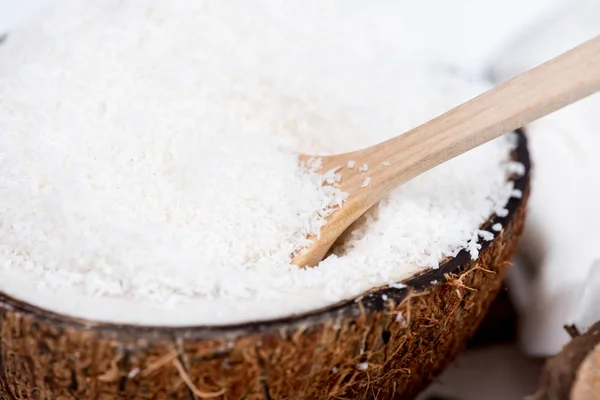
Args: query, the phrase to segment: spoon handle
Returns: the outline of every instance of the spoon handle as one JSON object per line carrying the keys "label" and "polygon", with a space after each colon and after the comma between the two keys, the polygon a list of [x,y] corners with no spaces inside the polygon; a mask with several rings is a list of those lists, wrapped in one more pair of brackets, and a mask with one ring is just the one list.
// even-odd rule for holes
{"label": "spoon handle", "polygon": [[390,162],[390,166],[379,179],[381,193],[391,189],[438,165],[480,145],[523,126],[539,118],[590,95],[600,90],[600,35],[561,55],[488,91],[432,120],[402,135],[367,149],[368,158]]}

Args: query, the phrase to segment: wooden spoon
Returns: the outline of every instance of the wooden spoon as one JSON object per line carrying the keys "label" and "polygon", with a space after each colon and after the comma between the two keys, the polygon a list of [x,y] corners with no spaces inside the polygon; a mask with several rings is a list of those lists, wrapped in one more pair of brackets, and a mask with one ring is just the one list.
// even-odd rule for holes
{"label": "wooden spoon", "polygon": [[[305,162],[311,157],[321,158],[323,171],[341,166],[342,179],[338,187],[350,195],[342,208],[335,211],[327,218],[327,224],[321,228],[320,237],[309,237],[311,243],[291,259],[298,266],[315,266],[322,260],[338,237],[356,220],[371,207],[396,187],[448,160],[579,100],[600,90],[600,35],[573,49],[484,93],[436,118],[406,133],[374,146],[354,152],[324,157],[301,155],[299,160]],[[357,163],[354,168],[346,168],[349,161]],[[368,170],[361,172],[358,167],[368,164]]]}

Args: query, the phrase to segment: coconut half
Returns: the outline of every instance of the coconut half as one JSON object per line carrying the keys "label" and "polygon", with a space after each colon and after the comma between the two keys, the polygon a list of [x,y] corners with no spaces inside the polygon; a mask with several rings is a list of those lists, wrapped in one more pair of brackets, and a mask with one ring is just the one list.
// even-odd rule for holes
{"label": "coconut half", "polygon": [[323,309],[297,316],[261,322],[225,326],[155,327],[103,323],[60,315],[31,305],[0,293],[0,395],[5,399],[192,399],[209,398],[232,399],[364,399],[411,398],[423,389],[454,357],[474,333],[499,290],[523,227],[529,188],[530,163],[525,136],[520,131],[518,147],[513,158],[525,165],[525,175],[514,178],[515,188],[523,192],[522,198],[511,198],[507,206],[509,213],[506,217],[491,216],[482,230],[500,222],[504,228],[491,242],[482,241],[479,258],[474,262],[464,249],[456,257],[446,260],[439,268],[418,275],[400,285],[375,288],[357,298]]}

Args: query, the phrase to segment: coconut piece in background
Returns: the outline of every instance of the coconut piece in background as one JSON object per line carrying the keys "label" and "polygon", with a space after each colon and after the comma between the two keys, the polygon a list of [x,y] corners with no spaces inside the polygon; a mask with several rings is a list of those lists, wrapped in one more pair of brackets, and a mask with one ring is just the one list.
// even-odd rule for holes
{"label": "coconut piece in background", "polygon": [[[570,339],[562,326],[573,322],[586,311],[581,309],[582,287],[589,278],[589,271],[594,260],[600,258],[600,233],[596,228],[600,222],[600,216],[596,210],[600,200],[600,182],[598,175],[600,159],[597,155],[600,150],[600,95],[595,95],[538,121],[527,127],[535,172],[528,219],[516,267],[509,272],[509,286],[520,315],[520,341],[524,350],[530,355],[543,356],[555,354]],[[498,56],[491,75],[498,81],[506,80],[600,33],[600,3],[596,1],[571,2],[571,7],[555,17],[545,21],[525,34]],[[593,288],[600,292],[600,279]]]}
{"label": "coconut piece in background", "polygon": [[578,400],[588,400],[597,399],[600,388],[600,322],[592,326],[588,331],[572,340],[563,348],[561,352],[547,361],[542,372],[538,391],[529,399],[534,400],[561,400],[565,399]]}

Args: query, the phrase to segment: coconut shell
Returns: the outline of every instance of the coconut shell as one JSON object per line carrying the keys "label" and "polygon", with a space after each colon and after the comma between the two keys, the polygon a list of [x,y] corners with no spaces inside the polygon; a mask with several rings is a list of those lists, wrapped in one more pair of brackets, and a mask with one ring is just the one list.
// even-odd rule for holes
{"label": "coconut shell", "polygon": [[474,333],[501,287],[503,275],[517,246],[517,240],[523,228],[529,185],[529,159],[524,135],[520,134],[520,144],[515,157],[526,166],[526,174],[515,179],[515,187],[523,192],[523,197],[509,200],[507,217],[493,217],[482,227],[489,230],[494,223],[501,223],[504,229],[493,241],[481,243],[480,257],[473,262],[466,250],[441,264],[440,268],[423,273],[405,282],[406,288],[376,288],[358,298],[306,314],[263,322],[217,327],[204,326],[175,328],[122,325],[84,320],[57,314],[28,304],[0,293],[0,394],[3,399],[95,399],[100,400],[191,399],[410,399],[423,389],[455,356]]}
{"label": "coconut shell", "polygon": [[547,361],[541,376],[540,388],[536,395],[532,396],[532,400],[595,400],[600,399],[600,322],[598,322],[585,333],[574,337],[568,344],[564,346],[561,352]]}

